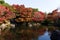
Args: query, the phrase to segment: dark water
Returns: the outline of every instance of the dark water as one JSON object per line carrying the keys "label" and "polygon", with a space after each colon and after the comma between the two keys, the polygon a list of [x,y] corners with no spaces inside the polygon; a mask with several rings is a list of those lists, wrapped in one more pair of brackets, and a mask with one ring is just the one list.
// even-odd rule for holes
{"label": "dark water", "polygon": [[43,35],[38,37],[38,40],[50,40],[50,37],[48,31],[46,31]]}

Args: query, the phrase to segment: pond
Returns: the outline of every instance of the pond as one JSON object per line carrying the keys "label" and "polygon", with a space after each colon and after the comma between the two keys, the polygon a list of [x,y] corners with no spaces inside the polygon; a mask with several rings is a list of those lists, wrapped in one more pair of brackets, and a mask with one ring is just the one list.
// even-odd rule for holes
{"label": "pond", "polygon": [[[43,29],[34,30],[36,29],[32,30],[34,29],[22,29],[18,31],[17,29],[15,32],[8,31],[4,32],[2,32],[2,36],[1,39],[8,40],[50,40],[50,36],[48,30],[47,32],[45,28],[41,28]],[[12,35],[13,35],[13,36],[12,37]]]}
{"label": "pond", "polygon": [[[6,33],[4,37],[3,36],[4,40],[6,39],[7,40],[11,39],[12,40],[18,40],[16,39],[21,40],[50,40],[50,37],[48,31],[39,32],[37,33],[38,32],[33,32],[31,30],[25,31],[24,32],[24,33],[20,34],[22,33],[16,34]],[[12,37],[12,35],[13,35],[13,36]]]}
{"label": "pond", "polygon": [[50,37],[48,31],[46,31],[43,35],[38,37],[38,40],[50,40]]}

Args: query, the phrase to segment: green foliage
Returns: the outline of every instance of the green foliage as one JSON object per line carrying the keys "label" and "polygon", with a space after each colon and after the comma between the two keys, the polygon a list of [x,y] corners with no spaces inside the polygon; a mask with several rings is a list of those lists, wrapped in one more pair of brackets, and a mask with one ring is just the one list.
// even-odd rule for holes
{"label": "green foliage", "polygon": [[2,5],[7,7],[11,6],[7,3],[6,4],[4,0],[0,0],[0,5]]}
{"label": "green foliage", "polygon": [[33,12],[37,12],[38,10],[39,9],[35,8],[34,7]]}
{"label": "green foliage", "polygon": [[40,24],[48,26],[52,26],[54,22],[46,19]]}
{"label": "green foliage", "polygon": [[4,1],[4,0],[0,0],[0,4],[6,3]]}
{"label": "green foliage", "polygon": [[2,3],[4,4],[0,4],[7,7],[11,6],[7,3]]}

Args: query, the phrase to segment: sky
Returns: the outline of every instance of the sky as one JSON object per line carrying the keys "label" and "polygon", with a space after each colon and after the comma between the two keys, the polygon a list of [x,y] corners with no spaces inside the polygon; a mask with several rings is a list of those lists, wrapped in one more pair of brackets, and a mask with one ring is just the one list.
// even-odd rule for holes
{"label": "sky", "polygon": [[5,0],[5,2],[12,5],[12,4],[16,4],[23,5],[23,4],[27,7],[38,8],[40,12],[41,11],[46,12],[50,12],[55,9],[58,8],[60,8],[60,0]]}

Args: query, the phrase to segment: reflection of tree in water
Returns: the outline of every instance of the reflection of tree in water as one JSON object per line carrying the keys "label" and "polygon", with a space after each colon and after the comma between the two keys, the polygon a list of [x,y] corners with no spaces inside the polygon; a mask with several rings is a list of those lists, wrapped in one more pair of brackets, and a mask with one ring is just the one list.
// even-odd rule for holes
{"label": "reflection of tree in water", "polygon": [[46,30],[44,29],[46,28],[43,28],[39,29],[37,31],[32,29],[19,29],[21,30],[17,29],[15,31],[13,30],[14,31],[8,30],[10,31],[5,30],[7,31],[2,31],[2,35],[1,35],[3,40],[30,40],[35,39],[33,40],[38,39],[36,38],[40,35],[43,35]]}

